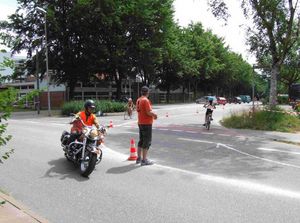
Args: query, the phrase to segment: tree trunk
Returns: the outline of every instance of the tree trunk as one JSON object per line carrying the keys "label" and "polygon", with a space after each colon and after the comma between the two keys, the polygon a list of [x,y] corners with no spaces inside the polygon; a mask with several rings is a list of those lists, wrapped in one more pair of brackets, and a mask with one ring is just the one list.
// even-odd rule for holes
{"label": "tree trunk", "polygon": [[271,71],[270,88],[270,92],[269,103],[270,107],[275,107],[277,104],[277,82],[279,71],[279,66],[276,64],[274,64]]}
{"label": "tree trunk", "polygon": [[72,100],[74,97],[74,92],[76,84],[77,81],[74,81],[73,79],[68,83],[69,91],[69,100]]}
{"label": "tree trunk", "polygon": [[167,98],[167,102],[169,105],[170,97],[170,85],[168,85],[167,88],[167,97],[166,100]]}
{"label": "tree trunk", "polygon": [[185,104],[185,86],[183,84],[182,89],[183,104],[184,102]]}
{"label": "tree trunk", "polygon": [[116,97],[117,99],[121,99],[121,86],[122,82],[121,79],[116,79],[116,87],[117,85]]}
{"label": "tree trunk", "polygon": [[121,92],[122,94],[121,90],[122,80],[122,76],[117,68],[116,70],[115,68],[115,80],[117,89],[116,94],[116,99],[121,99]]}

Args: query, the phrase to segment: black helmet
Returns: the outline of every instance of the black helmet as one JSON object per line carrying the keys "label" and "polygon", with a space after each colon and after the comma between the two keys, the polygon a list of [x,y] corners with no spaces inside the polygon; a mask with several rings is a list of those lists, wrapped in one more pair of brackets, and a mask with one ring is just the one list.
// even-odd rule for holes
{"label": "black helmet", "polygon": [[95,102],[92,100],[87,100],[84,105],[84,107],[85,109],[92,108],[94,109],[95,107]]}

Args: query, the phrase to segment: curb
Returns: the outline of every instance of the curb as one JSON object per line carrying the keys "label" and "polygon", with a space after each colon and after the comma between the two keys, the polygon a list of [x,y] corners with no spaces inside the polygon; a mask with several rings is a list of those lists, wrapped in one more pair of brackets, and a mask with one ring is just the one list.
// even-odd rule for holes
{"label": "curb", "polygon": [[12,197],[5,194],[0,191],[0,198],[4,199],[5,201],[9,203],[17,209],[18,209],[18,211],[22,212],[37,222],[44,223],[50,223],[49,221],[44,218],[39,216],[30,210],[25,206],[19,202],[17,201],[13,198]]}

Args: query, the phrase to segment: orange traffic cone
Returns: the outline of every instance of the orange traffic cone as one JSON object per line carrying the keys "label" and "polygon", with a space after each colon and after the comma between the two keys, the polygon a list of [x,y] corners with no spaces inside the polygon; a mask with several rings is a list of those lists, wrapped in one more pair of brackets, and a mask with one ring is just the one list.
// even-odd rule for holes
{"label": "orange traffic cone", "polygon": [[137,156],[136,151],[137,153],[134,140],[133,137],[130,142],[130,155],[128,159],[129,160],[134,160],[132,161],[137,160]]}
{"label": "orange traffic cone", "polygon": [[113,123],[114,122],[110,121],[109,126],[109,128],[113,128]]}

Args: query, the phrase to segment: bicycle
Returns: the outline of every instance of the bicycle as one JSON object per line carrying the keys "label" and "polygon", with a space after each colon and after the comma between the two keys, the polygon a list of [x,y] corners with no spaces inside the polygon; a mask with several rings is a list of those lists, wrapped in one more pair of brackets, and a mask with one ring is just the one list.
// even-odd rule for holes
{"label": "bicycle", "polygon": [[205,126],[208,131],[210,129],[210,125],[212,120],[212,114],[208,114],[206,117],[206,119]]}
{"label": "bicycle", "polygon": [[133,108],[130,113],[129,110],[129,109],[131,109],[126,107],[124,113],[124,120],[131,119],[132,119],[133,113]]}

